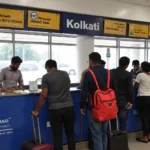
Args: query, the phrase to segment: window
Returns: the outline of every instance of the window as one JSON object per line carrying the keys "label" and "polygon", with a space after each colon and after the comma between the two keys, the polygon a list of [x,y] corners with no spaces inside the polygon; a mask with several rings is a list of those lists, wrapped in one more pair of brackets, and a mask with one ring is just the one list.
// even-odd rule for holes
{"label": "window", "polygon": [[15,34],[15,41],[20,41],[33,42],[38,42],[43,43],[41,42],[45,43],[48,43],[48,35],[32,35],[28,34],[30,35],[26,34]]}
{"label": "window", "polygon": [[49,56],[48,58],[49,51],[48,53],[49,47],[48,45],[34,44],[21,44],[17,43],[16,45],[15,43],[15,55],[21,57],[23,61],[22,66],[21,64],[20,69],[22,72],[25,86],[29,84],[29,81],[34,81],[39,78],[43,78],[41,77],[46,73],[45,66],[44,68],[45,62],[48,60]]}
{"label": "window", "polygon": [[94,41],[94,45],[97,46],[116,46],[116,40],[111,40],[99,39],[95,39]]}
{"label": "window", "polygon": [[99,53],[104,61],[106,62],[106,68],[111,69],[116,68],[117,64],[116,59],[117,61],[116,54],[116,48],[110,48],[110,56],[111,54],[110,58],[107,58],[106,56],[107,52],[107,48],[97,47],[96,48],[95,46],[94,51]]}
{"label": "window", "polygon": [[62,45],[52,45],[52,59],[56,60],[58,64],[58,69],[63,70],[67,72],[68,72],[69,75],[71,80],[71,83],[79,83],[79,80],[76,75],[77,65],[77,55],[76,46]]}
{"label": "window", "polygon": [[10,33],[1,33],[0,31],[0,40],[4,40],[11,41],[12,39],[12,34]]}
{"label": "window", "polygon": [[132,61],[135,60],[139,60],[140,62],[140,63],[144,61],[144,49],[140,49],[126,48],[121,48],[120,51],[120,57],[126,56],[130,58],[130,64],[128,68],[127,69],[129,72],[132,68]]}
{"label": "window", "polygon": [[13,47],[12,43],[0,43],[0,72],[1,70],[2,69],[9,66],[11,62],[10,61],[13,56]]}
{"label": "window", "polygon": [[56,43],[67,44],[76,44],[76,38],[70,37],[64,37],[52,36],[52,43]]}
{"label": "window", "polygon": [[129,72],[132,68],[132,61],[135,60],[139,60],[140,62],[140,63],[144,61],[144,54],[145,42],[143,41],[139,41],[140,40],[136,41],[120,41],[120,48],[121,46],[120,51],[120,57],[121,57],[125,56],[130,58],[130,64],[128,68],[127,69]]}

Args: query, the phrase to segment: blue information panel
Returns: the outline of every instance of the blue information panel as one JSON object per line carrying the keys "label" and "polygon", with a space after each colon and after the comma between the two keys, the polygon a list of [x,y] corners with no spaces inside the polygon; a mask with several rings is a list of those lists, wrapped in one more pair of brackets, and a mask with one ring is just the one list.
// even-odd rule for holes
{"label": "blue information panel", "polygon": [[102,34],[103,26],[103,19],[99,17],[93,16],[83,15],[67,13],[63,13],[62,20],[63,18],[63,27],[62,31],[65,33],[77,34],[94,35],[100,35]]}

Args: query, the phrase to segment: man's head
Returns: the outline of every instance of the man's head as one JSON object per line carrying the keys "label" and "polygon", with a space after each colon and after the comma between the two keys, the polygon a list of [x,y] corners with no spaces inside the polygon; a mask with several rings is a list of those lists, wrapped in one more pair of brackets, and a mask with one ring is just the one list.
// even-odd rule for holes
{"label": "man's head", "polygon": [[100,54],[96,52],[91,52],[93,53],[89,54],[89,66],[92,67],[98,65],[102,64],[101,63],[101,55]]}
{"label": "man's head", "polygon": [[14,56],[11,60],[11,69],[14,70],[18,70],[18,69],[22,62],[22,59],[20,57],[16,56]]}
{"label": "man's head", "polygon": [[101,66],[104,67],[105,67],[106,63],[104,60],[101,60]]}
{"label": "man's head", "polygon": [[119,67],[121,67],[125,69],[129,66],[130,60],[128,57],[121,57],[119,60]]}
{"label": "man's head", "polygon": [[142,72],[150,73],[148,72],[150,72],[150,66],[148,62],[142,62],[141,66]]}
{"label": "man's head", "polygon": [[139,70],[140,66],[140,64],[139,60],[133,60],[132,65],[134,70]]}
{"label": "man's head", "polygon": [[52,59],[48,60],[45,64],[45,67],[48,73],[49,72],[53,70],[56,70],[57,68],[57,62],[54,60],[50,60]]}

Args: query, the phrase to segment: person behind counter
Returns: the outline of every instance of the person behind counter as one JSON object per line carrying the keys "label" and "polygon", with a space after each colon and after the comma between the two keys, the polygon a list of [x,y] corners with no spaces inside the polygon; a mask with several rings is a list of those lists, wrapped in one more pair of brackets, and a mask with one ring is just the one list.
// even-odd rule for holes
{"label": "person behind counter", "polygon": [[[88,106],[88,121],[92,136],[93,142],[93,146],[94,146],[93,150],[107,150],[107,137],[108,121],[103,122],[97,121],[93,118],[91,106],[89,101]],[[105,89],[106,89],[107,83],[107,70],[103,67],[101,65],[101,57],[99,53],[95,52],[94,52],[89,55],[89,64],[92,68],[92,69],[96,76],[100,87],[102,90]],[[93,98],[93,95],[97,88],[93,79],[92,75],[87,71],[84,76],[83,81],[83,85],[81,90],[80,101],[80,108],[81,114],[85,115],[85,105],[87,98],[88,94],[89,95]],[[116,90],[113,80],[112,73],[111,74],[111,80],[110,82],[111,88]]]}
{"label": "person behind counter", "polygon": [[149,140],[150,142],[150,72],[149,74],[150,70],[149,63],[147,62],[143,62],[141,65],[142,73],[139,73],[136,78],[134,87],[137,88],[138,88],[138,98],[139,96],[138,107],[139,114],[142,124],[143,136],[144,137],[140,138],[135,139],[140,142],[147,143],[148,143]]}
{"label": "person behind counter", "polygon": [[75,112],[71,95],[70,90],[70,79],[68,73],[64,71],[57,70],[57,65],[56,61],[52,60],[48,60],[45,65],[45,69],[46,68],[48,73],[42,77],[42,91],[40,97],[39,102],[37,107],[33,113],[33,116],[37,117],[39,114],[40,110],[46,101],[46,100],[48,96],[49,106],[49,115],[52,128],[53,135],[54,141],[54,146],[55,150],[63,150],[62,141],[62,133],[63,123],[68,141],[68,150],[75,150],[75,137],[74,130],[75,116]]}
{"label": "person behind counter", "polygon": [[134,98],[133,88],[132,79],[131,73],[127,71],[126,70],[130,62],[130,59],[127,57],[121,57],[119,61],[119,67],[113,70],[117,87],[118,97],[117,101],[118,105],[119,112],[118,115],[120,123],[120,130],[123,131],[127,131],[127,122],[128,110],[131,109]]}
{"label": "person behind counter", "polygon": [[134,82],[137,76],[141,71],[140,66],[140,64],[139,60],[133,60],[132,64],[133,68],[131,71],[133,82]]}
{"label": "person behind counter", "polygon": [[10,90],[23,90],[24,85],[23,82],[22,74],[20,70],[19,69],[20,64],[21,66],[22,61],[20,57],[16,56],[12,58],[11,61],[11,65],[8,67],[1,70],[0,77],[0,85],[1,91]]}

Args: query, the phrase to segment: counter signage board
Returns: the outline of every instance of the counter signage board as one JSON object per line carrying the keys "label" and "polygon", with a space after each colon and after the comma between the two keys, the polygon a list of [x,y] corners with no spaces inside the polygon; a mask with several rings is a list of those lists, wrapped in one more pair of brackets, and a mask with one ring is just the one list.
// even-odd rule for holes
{"label": "counter signage board", "polygon": [[104,23],[104,34],[119,35],[125,36],[126,34],[126,22],[117,21],[113,20],[105,20]]}
{"label": "counter signage board", "polygon": [[11,28],[24,28],[24,11],[20,10],[9,9],[1,8],[0,9],[0,27]]}
{"label": "counter signage board", "polygon": [[45,29],[52,30],[60,30],[60,14],[58,13],[43,12],[31,10],[29,10],[28,13],[28,27],[31,28]]}
{"label": "counter signage board", "polygon": [[77,14],[65,13],[63,15],[63,33],[79,34],[90,35],[101,35],[102,31],[102,18],[94,16],[81,15]]}
{"label": "counter signage board", "polygon": [[148,38],[149,34],[149,32],[148,25],[136,24],[131,24],[133,23],[129,24],[129,36],[132,37],[144,38]]}

